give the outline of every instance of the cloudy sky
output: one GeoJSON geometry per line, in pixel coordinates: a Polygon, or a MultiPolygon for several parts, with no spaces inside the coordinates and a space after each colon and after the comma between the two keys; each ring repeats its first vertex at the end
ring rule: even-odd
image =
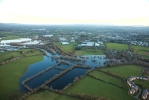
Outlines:
{"type": "Polygon", "coordinates": [[[0,0],[0,23],[14,23],[35,24],[94,24],[123,25],[140,25],[149,26],[149,0],[0,0]]]}

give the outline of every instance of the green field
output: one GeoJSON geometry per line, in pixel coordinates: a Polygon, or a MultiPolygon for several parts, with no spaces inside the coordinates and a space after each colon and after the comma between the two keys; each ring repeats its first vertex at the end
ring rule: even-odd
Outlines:
{"type": "MultiPolygon", "coordinates": [[[[138,51],[138,54],[143,55],[147,55],[147,54],[149,51],[148,52],[144,51],[138,51]]],[[[149,56],[149,55],[148,54],[148,56],[149,56]]]]}
{"type": "Polygon", "coordinates": [[[132,48],[135,50],[144,51],[148,51],[149,53],[149,47],[137,46],[132,45],[132,48]]]}
{"type": "Polygon", "coordinates": [[[78,94],[77,93],[79,93],[79,94],[84,93],[94,95],[101,96],[105,98],[110,98],[112,100],[135,100],[134,98],[128,95],[128,86],[127,88],[126,84],[122,84],[124,85],[124,89],[119,88],[108,83],[103,82],[95,79],[89,76],[86,76],[77,82],[72,86],[68,88],[65,92],[69,93],[69,92],[78,94]]]}
{"type": "Polygon", "coordinates": [[[109,72],[108,71],[113,73],[114,74],[115,74],[124,78],[127,78],[131,76],[138,75],[142,76],[143,75],[141,67],[140,67],[136,65],[124,65],[120,66],[107,68],[100,69],[103,71],[109,72]]]}
{"type": "MultiPolygon", "coordinates": [[[[105,81],[106,82],[103,82],[94,78],[90,77],[91,76],[86,76],[77,82],[72,86],[65,91],[65,92],[80,93],[86,93],[88,94],[102,96],[106,98],[110,98],[112,100],[135,100],[132,96],[128,95],[128,89],[129,91],[127,84],[122,80],[112,76],[96,70],[88,74],[97,77],[105,81]],[[123,89],[116,86],[115,85],[121,86],[124,87],[123,89]],[[109,84],[108,82],[114,83],[116,85],[109,84]]],[[[107,68],[103,68],[100,70],[104,71],[108,72],[108,71],[116,75],[120,76],[124,78],[129,78],[127,77],[138,75],[143,76],[141,67],[134,65],[122,65],[122,66],[107,68]]],[[[145,85],[147,85],[146,83],[145,85]]]]}
{"type": "Polygon", "coordinates": [[[140,80],[136,80],[135,83],[135,84],[140,85],[145,88],[149,89],[149,81],[140,80]]]}
{"type": "Polygon", "coordinates": [[[7,60],[12,57],[23,56],[21,52],[28,52],[30,53],[26,53],[25,56],[30,56],[35,55],[42,54],[41,51],[37,50],[36,49],[33,53],[28,51],[34,50],[32,49],[21,49],[17,51],[9,51],[0,53],[0,58],[1,56],[0,62],[5,61],[3,60],[7,60]]]}
{"type": "Polygon", "coordinates": [[[18,92],[19,86],[19,82],[20,78],[27,69],[30,64],[37,62],[43,59],[43,55],[38,55],[40,56],[35,56],[27,57],[11,62],[7,64],[3,65],[0,66],[0,81],[1,79],[0,86],[0,90],[1,88],[0,95],[0,100],[9,100],[7,99],[11,98],[11,100],[15,98],[19,98],[18,97],[21,93],[18,92]]]}
{"type": "Polygon", "coordinates": [[[62,45],[61,43],[57,42],[56,42],[53,44],[59,47],[64,51],[69,53],[73,51],[74,46],[76,43],[76,42],[68,44],[69,45],[62,45]]]}
{"type": "Polygon", "coordinates": [[[145,58],[143,59],[149,59],[149,53],[148,55],[149,51],[149,47],[136,46],[132,46],[133,50],[134,48],[134,53],[139,52],[137,53],[141,55],[145,58]]]}
{"type": "Polygon", "coordinates": [[[129,46],[126,44],[114,43],[106,43],[108,49],[112,49],[121,50],[129,50],[129,46]]]}
{"type": "Polygon", "coordinates": [[[0,52],[1,59],[0,60],[1,63],[3,60],[7,60],[13,56],[14,57],[21,56],[23,55],[19,52],[9,52],[5,53],[5,52],[1,54],[0,52]]]}
{"type": "Polygon", "coordinates": [[[26,100],[79,100],[81,99],[70,97],[71,96],[62,95],[48,91],[41,91],[43,92],[39,92],[28,97],[26,100]]]}
{"type": "Polygon", "coordinates": [[[122,80],[119,79],[104,73],[96,70],[90,73],[89,74],[93,76],[97,77],[105,81],[114,83],[115,84],[119,86],[122,86],[122,80]]]}
{"type": "Polygon", "coordinates": [[[14,36],[8,36],[1,39],[4,40],[9,40],[14,39],[23,38],[23,36],[16,36],[12,35],[14,36]]]}
{"type": "Polygon", "coordinates": [[[104,51],[102,50],[93,51],[81,50],[76,50],[75,53],[75,55],[80,55],[78,56],[85,55],[104,55],[104,51]]]}

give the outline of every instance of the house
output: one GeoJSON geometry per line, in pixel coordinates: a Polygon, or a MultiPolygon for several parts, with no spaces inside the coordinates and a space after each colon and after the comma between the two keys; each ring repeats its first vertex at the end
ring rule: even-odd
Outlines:
{"type": "Polygon", "coordinates": [[[144,78],[142,79],[147,81],[149,79],[144,77],[144,78]]]}
{"type": "Polygon", "coordinates": [[[135,89],[131,88],[130,93],[132,95],[136,94],[135,93],[135,89]]]}
{"type": "Polygon", "coordinates": [[[132,83],[128,80],[127,81],[127,85],[128,83],[129,87],[132,87],[132,83]]]}
{"type": "Polygon", "coordinates": [[[131,89],[130,90],[130,94],[133,95],[138,91],[138,86],[137,85],[133,85],[131,89]]]}
{"type": "Polygon", "coordinates": [[[133,81],[137,79],[138,78],[133,76],[128,79],[128,80],[132,82],[133,81]]]}
{"type": "Polygon", "coordinates": [[[142,94],[142,98],[143,100],[147,99],[147,98],[149,95],[149,90],[147,89],[145,89],[142,94]]]}
{"type": "MultiPolygon", "coordinates": [[[[132,95],[134,95],[138,90],[139,89],[138,86],[133,83],[133,81],[139,79],[144,80],[148,80],[148,78],[147,77],[143,77],[133,76],[127,79],[127,84],[129,85],[130,89],[129,93],[132,95]]],[[[142,94],[142,99],[146,99],[149,94],[149,91],[147,90],[145,90],[142,94]]]]}

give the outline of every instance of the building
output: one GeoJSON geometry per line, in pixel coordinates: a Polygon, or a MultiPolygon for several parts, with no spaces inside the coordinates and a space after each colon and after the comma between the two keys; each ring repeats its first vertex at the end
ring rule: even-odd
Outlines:
{"type": "Polygon", "coordinates": [[[27,42],[31,42],[31,38],[20,38],[18,39],[8,40],[4,40],[0,41],[0,45],[9,45],[11,43],[18,43],[27,42]]]}
{"type": "Polygon", "coordinates": [[[43,35],[43,37],[52,37],[54,35],[43,35]]]}
{"type": "Polygon", "coordinates": [[[63,37],[59,37],[59,40],[62,41],[66,41],[66,38],[63,37]]]}
{"type": "Polygon", "coordinates": [[[94,46],[95,43],[93,42],[83,42],[79,45],[82,46],[94,46]]]}
{"type": "Polygon", "coordinates": [[[133,76],[127,79],[132,82],[133,81],[137,79],[138,78],[133,76]]]}
{"type": "Polygon", "coordinates": [[[100,46],[100,44],[99,43],[95,43],[95,46],[100,46]]]}
{"type": "Polygon", "coordinates": [[[40,41],[34,40],[36,41],[32,41],[21,44],[23,45],[36,45],[40,43],[40,41]]]}
{"type": "MultiPolygon", "coordinates": [[[[133,83],[133,81],[138,80],[136,79],[147,80],[149,79],[146,77],[133,76],[127,79],[127,84],[129,85],[130,89],[129,93],[132,95],[134,95],[136,92],[137,94],[138,88],[139,90],[138,86],[133,83]]],[[[142,99],[146,99],[149,94],[149,92],[146,88],[145,92],[144,90],[142,94],[142,99]]]]}
{"type": "Polygon", "coordinates": [[[71,44],[69,42],[61,42],[62,46],[63,45],[71,44]]]}
{"type": "Polygon", "coordinates": [[[147,99],[147,98],[149,95],[149,90],[147,89],[145,89],[142,94],[142,98],[143,100],[147,99]]]}

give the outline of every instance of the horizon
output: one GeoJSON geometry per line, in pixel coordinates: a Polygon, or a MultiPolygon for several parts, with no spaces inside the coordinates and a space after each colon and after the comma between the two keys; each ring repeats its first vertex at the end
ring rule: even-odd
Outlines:
{"type": "Polygon", "coordinates": [[[23,23],[0,23],[1,24],[13,25],[11,24],[16,25],[29,25],[33,26],[31,25],[36,26],[80,26],[78,25],[87,26],[97,26],[101,27],[99,26],[104,27],[149,27],[149,24],[148,26],[144,25],[116,25],[112,24],[114,25],[110,24],[83,24],[85,23],[77,24],[66,23],[68,24],[64,23],[66,24],[63,23],[59,24],[35,24],[29,23],[31,24],[23,23]]]}
{"type": "Polygon", "coordinates": [[[35,24],[48,25],[60,25],[81,24],[102,25],[123,26],[149,26],[149,13],[147,13],[149,8],[149,0],[104,0],[106,1],[100,0],[49,0],[37,0],[39,1],[33,0],[12,0],[14,1],[8,0],[1,0],[0,3],[0,23],[9,23],[28,24],[32,24],[37,25],[35,24]]]}

